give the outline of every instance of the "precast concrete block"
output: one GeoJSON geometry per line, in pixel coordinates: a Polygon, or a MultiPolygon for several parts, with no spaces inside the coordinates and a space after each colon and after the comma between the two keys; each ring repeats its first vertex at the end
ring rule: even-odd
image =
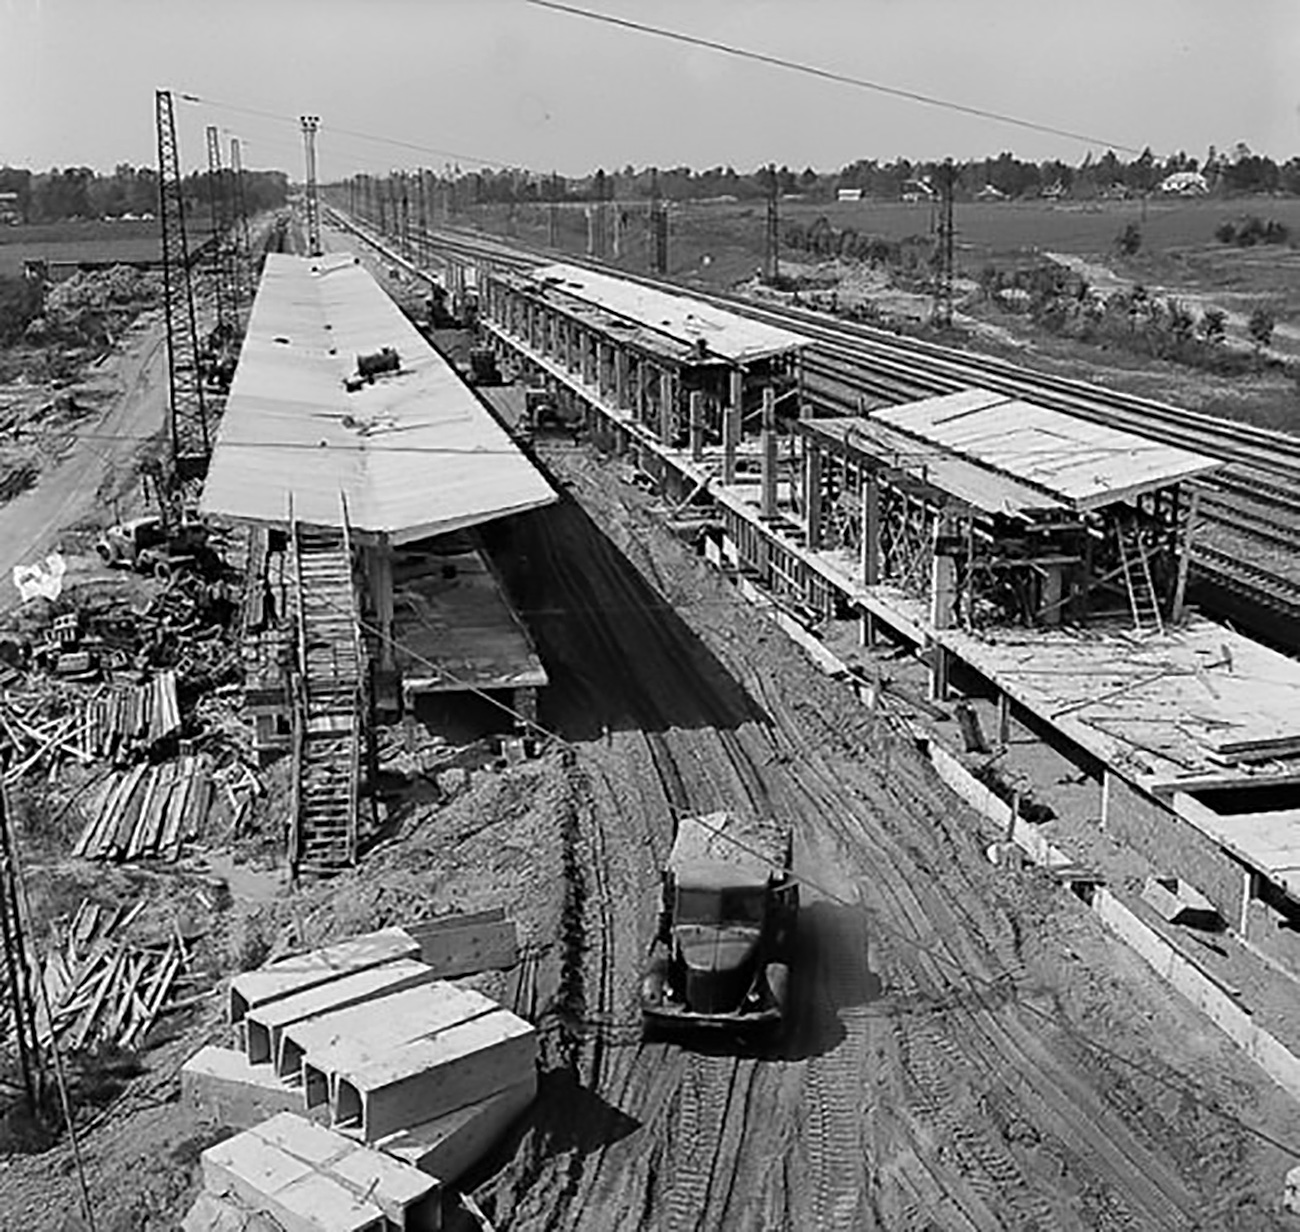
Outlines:
{"type": "Polygon", "coordinates": [[[472,917],[449,917],[444,920],[428,921],[410,926],[408,931],[421,945],[420,959],[434,969],[440,978],[449,978],[481,971],[513,967],[518,960],[517,930],[513,921],[504,919],[502,913],[495,911],[472,917]]]}
{"type": "Polygon", "coordinates": [[[298,1110],[303,1098],[298,1090],[288,1087],[276,1077],[270,1066],[252,1066],[242,1052],[213,1046],[205,1046],[185,1063],[181,1071],[182,1099],[191,1106],[206,1113],[225,1125],[245,1129],[279,1112],[298,1110]]]}
{"type": "Polygon", "coordinates": [[[351,973],[340,978],[249,1009],[242,1023],[248,1059],[253,1064],[272,1063],[279,1055],[281,1036],[284,1028],[295,1022],[307,1020],[431,981],[436,974],[432,968],[414,959],[397,959],[366,970],[351,973]]]}
{"type": "Polygon", "coordinates": [[[362,1139],[367,1142],[471,1104],[523,1081],[535,1065],[537,1052],[536,1032],[531,1024],[500,1007],[491,1015],[461,1022],[397,1048],[361,1067],[342,1066],[335,1077],[332,1117],[334,1126],[360,1130],[362,1139]]]}
{"type": "Polygon", "coordinates": [[[348,1188],[353,1194],[378,1206],[388,1221],[402,1232],[436,1232],[441,1222],[440,1184],[437,1179],[397,1159],[294,1114],[285,1112],[254,1127],[248,1132],[269,1146],[299,1160],[348,1188]]]}
{"type": "Polygon", "coordinates": [[[342,1184],[315,1170],[311,1165],[292,1156],[247,1131],[206,1150],[200,1157],[205,1190],[216,1198],[233,1199],[254,1211],[271,1215],[286,1232],[385,1232],[385,1217],[379,1207],[361,1199],[342,1184]]]}
{"type": "Polygon", "coordinates": [[[453,1183],[491,1151],[511,1125],[535,1099],[538,1082],[535,1067],[524,1080],[486,1098],[408,1129],[379,1139],[375,1145],[392,1156],[435,1177],[445,1186],[453,1183]]]}
{"type": "Polygon", "coordinates": [[[355,1066],[382,1055],[395,1047],[460,1022],[489,1014],[500,1008],[498,1003],[478,992],[435,981],[308,1021],[294,1024],[282,1032],[280,1073],[287,1075],[300,1071],[308,1108],[316,1105],[318,1090],[332,1091],[330,1077],[345,1060],[355,1066]]]}
{"type": "Polygon", "coordinates": [[[232,1025],[241,1022],[249,1009],[342,977],[352,972],[363,970],[400,958],[418,958],[420,945],[401,928],[391,928],[360,936],[317,950],[283,959],[258,970],[243,973],[232,979],[229,992],[228,1015],[232,1025]]]}

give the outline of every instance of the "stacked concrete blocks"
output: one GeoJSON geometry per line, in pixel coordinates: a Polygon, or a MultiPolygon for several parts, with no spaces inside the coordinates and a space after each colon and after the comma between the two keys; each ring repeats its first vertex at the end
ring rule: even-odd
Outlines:
{"type": "Polygon", "coordinates": [[[271,1215],[289,1232],[435,1232],[441,1225],[439,1182],[407,1164],[287,1112],[206,1150],[201,1157],[205,1191],[216,1198],[234,1197],[245,1209],[271,1215]]]}
{"type": "Polygon", "coordinates": [[[284,959],[257,970],[241,974],[231,981],[229,1003],[229,1021],[236,1025],[241,1023],[250,1010],[280,999],[398,959],[419,958],[421,945],[403,929],[392,928],[353,938],[329,947],[284,959]]]}

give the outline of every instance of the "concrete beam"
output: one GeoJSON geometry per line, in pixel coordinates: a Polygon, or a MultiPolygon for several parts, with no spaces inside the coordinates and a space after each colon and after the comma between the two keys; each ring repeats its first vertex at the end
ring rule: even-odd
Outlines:
{"type": "Polygon", "coordinates": [[[379,1140],[375,1146],[391,1155],[437,1178],[445,1187],[455,1182],[493,1148],[511,1124],[536,1099],[537,1077],[535,1069],[525,1080],[484,1099],[379,1140]]]}
{"type": "Polygon", "coordinates": [[[349,973],[370,968],[396,959],[418,957],[419,945],[401,928],[391,928],[358,937],[318,950],[284,959],[260,969],[233,977],[229,992],[229,1020],[233,1025],[241,1022],[249,1009],[309,988],[341,978],[349,973]]]}
{"type": "Polygon", "coordinates": [[[455,1025],[393,1051],[363,1067],[344,1069],[338,1076],[333,1111],[333,1124],[359,1130],[363,1141],[372,1142],[399,1129],[456,1110],[524,1081],[537,1062],[536,1030],[530,1024],[501,1007],[494,1014],[455,1025]]]}
{"type": "Polygon", "coordinates": [[[268,1066],[253,1066],[240,1051],[207,1045],[185,1063],[181,1071],[182,1101],[227,1126],[244,1129],[280,1112],[295,1111],[301,1107],[302,1097],[298,1091],[285,1086],[268,1066]]]}
{"type": "Polygon", "coordinates": [[[272,1063],[279,1054],[282,1031],[294,1023],[359,1004],[432,981],[439,974],[427,964],[411,959],[400,959],[368,970],[352,973],[340,979],[319,985],[249,1010],[245,1018],[246,1053],[250,1064],[272,1063]]]}
{"type": "Polygon", "coordinates": [[[279,1068],[281,1075],[290,1076],[301,1071],[308,1109],[329,1100],[333,1075],[340,1064],[364,1064],[393,1048],[435,1032],[453,1024],[489,1014],[499,1007],[498,1003],[480,993],[441,982],[435,982],[291,1026],[283,1032],[279,1068]]]}
{"type": "Polygon", "coordinates": [[[406,1232],[436,1232],[441,1223],[440,1184],[433,1176],[397,1159],[289,1112],[257,1125],[249,1132],[268,1146],[305,1163],[340,1184],[362,1200],[376,1204],[390,1224],[406,1232]]]}
{"type": "Polygon", "coordinates": [[[269,1214],[288,1232],[386,1232],[384,1212],[372,1202],[363,1201],[342,1184],[252,1134],[243,1133],[207,1149],[200,1157],[205,1189],[218,1197],[230,1193],[253,1210],[269,1214]]]}
{"type": "Polygon", "coordinates": [[[514,966],[518,960],[517,930],[514,922],[503,918],[499,913],[483,913],[496,918],[470,917],[448,917],[442,920],[425,921],[408,927],[406,931],[420,943],[420,960],[435,972],[437,978],[446,979],[487,970],[503,970],[514,966]]]}

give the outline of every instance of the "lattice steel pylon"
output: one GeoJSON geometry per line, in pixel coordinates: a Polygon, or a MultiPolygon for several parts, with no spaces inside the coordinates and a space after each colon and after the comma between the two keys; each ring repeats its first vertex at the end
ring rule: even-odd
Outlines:
{"type": "Polygon", "coordinates": [[[936,271],[933,318],[936,324],[947,328],[952,322],[955,235],[953,206],[955,173],[952,161],[949,157],[940,170],[940,192],[936,230],[936,271]]]}
{"type": "Polygon", "coordinates": [[[306,164],[306,199],[308,256],[320,256],[322,251],[317,182],[315,140],[321,119],[317,116],[305,115],[300,117],[304,140],[306,164]]]}
{"type": "Polygon", "coordinates": [[[222,167],[218,127],[209,124],[206,129],[212,240],[211,266],[216,306],[216,337],[225,339],[237,333],[239,325],[236,278],[230,247],[229,222],[231,211],[228,206],[225,179],[222,167]]]}
{"type": "Polygon", "coordinates": [[[156,95],[156,124],[159,162],[158,170],[169,391],[169,419],[173,472],[181,479],[203,473],[211,452],[208,417],[198,359],[198,338],[185,219],[185,209],[171,91],[157,90],[156,95]]]}
{"type": "Polygon", "coordinates": [[[237,287],[250,303],[256,292],[256,272],[254,268],[243,175],[241,145],[238,138],[232,136],[230,141],[233,211],[233,234],[236,250],[237,287]]]}

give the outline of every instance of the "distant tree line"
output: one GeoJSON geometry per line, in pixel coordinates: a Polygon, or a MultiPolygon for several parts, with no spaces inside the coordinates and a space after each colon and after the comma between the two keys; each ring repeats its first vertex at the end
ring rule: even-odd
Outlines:
{"type": "MultiPolygon", "coordinates": [[[[831,172],[768,166],[745,172],[721,165],[697,171],[689,167],[600,169],[585,177],[569,177],[514,168],[465,172],[456,167],[448,173],[460,205],[663,198],[679,201],[718,199],[757,200],[769,196],[774,185],[782,196],[799,195],[815,200],[833,200],[839,189],[857,189],[870,198],[898,199],[909,185],[939,182],[943,164],[937,161],[913,161],[901,157],[889,162],[872,159],[857,160],[831,172]]],[[[1148,149],[1126,161],[1112,150],[1097,158],[1089,153],[1077,166],[1056,159],[1033,163],[1006,151],[995,157],[953,163],[955,197],[970,200],[989,187],[1009,199],[1045,196],[1087,200],[1103,196],[1139,195],[1153,190],[1168,176],[1178,172],[1200,172],[1210,192],[1219,195],[1274,193],[1300,195],[1300,155],[1280,164],[1240,143],[1222,152],[1212,145],[1201,160],[1182,151],[1162,159],[1148,149]]]]}
{"type": "MultiPolygon", "coordinates": [[[[147,167],[136,168],[123,162],[110,175],[102,175],[87,167],[54,168],[40,172],[7,166],[0,167],[0,193],[16,193],[18,218],[27,224],[157,215],[159,206],[157,170],[147,167]]],[[[284,172],[247,170],[244,174],[244,200],[250,214],[282,207],[288,195],[289,178],[284,172]]],[[[196,208],[210,208],[212,177],[206,172],[195,172],[183,180],[187,203],[196,208]]]]}

